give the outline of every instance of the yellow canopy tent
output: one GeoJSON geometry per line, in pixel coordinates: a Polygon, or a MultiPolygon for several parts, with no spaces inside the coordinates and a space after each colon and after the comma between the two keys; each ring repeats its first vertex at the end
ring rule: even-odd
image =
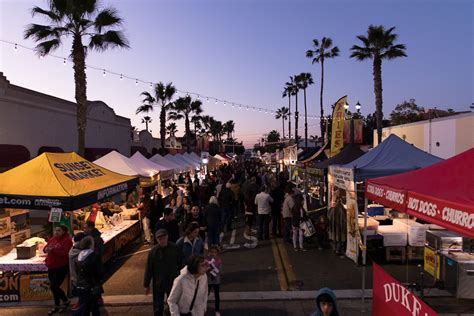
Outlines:
{"type": "Polygon", "coordinates": [[[52,207],[61,208],[65,211],[71,211],[91,204],[132,188],[138,184],[137,177],[125,176],[108,170],[88,161],[77,154],[73,153],[45,153],[15,168],[0,174],[0,207],[5,208],[48,209],[52,207]]]}

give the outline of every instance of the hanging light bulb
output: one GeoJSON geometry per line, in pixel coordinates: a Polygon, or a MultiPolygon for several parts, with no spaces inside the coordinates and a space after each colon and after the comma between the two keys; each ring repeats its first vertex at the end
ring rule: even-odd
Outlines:
{"type": "Polygon", "coordinates": [[[153,85],[151,81],[149,84],[150,89],[154,88],[153,87],[153,85]]]}
{"type": "Polygon", "coordinates": [[[120,79],[122,82],[123,78],[123,74],[120,74],[120,79]]]}
{"type": "Polygon", "coordinates": [[[44,55],[42,52],[39,57],[41,59],[45,58],[44,57],[44,55]]]}
{"type": "Polygon", "coordinates": [[[63,64],[65,67],[66,63],[67,63],[66,58],[63,58],[63,64]]]}
{"type": "Polygon", "coordinates": [[[215,104],[217,105],[218,104],[218,100],[216,98],[215,100],[215,104]]]}
{"type": "Polygon", "coordinates": [[[103,74],[104,78],[106,75],[106,71],[107,70],[103,69],[103,74]]]}
{"type": "Polygon", "coordinates": [[[224,101],[223,105],[226,106],[226,101],[224,101]]]}
{"type": "Polygon", "coordinates": [[[18,46],[16,42],[14,45],[14,51],[17,52],[18,50],[18,46]]]}
{"type": "Polygon", "coordinates": [[[234,102],[233,104],[232,102],[232,108],[236,107],[235,106],[234,102]]]}
{"type": "Polygon", "coordinates": [[[208,96],[206,99],[208,104],[210,101],[208,96]]]}
{"type": "Polygon", "coordinates": [[[135,80],[135,85],[138,85],[138,79],[135,80]]]}
{"type": "Polygon", "coordinates": [[[87,73],[87,66],[84,66],[84,73],[87,73]]]}

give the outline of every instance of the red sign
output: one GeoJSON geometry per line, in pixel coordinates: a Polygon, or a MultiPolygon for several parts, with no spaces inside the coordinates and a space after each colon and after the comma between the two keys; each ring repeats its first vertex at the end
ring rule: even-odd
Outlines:
{"type": "Polygon", "coordinates": [[[387,273],[378,265],[374,263],[373,266],[373,289],[372,312],[373,315],[396,316],[434,316],[438,314],[419,298],[403,286],[396,280],[387,273]]]}
{"type": "Polygon", "coordinates": [[[427,197],[421,194],[408,192],[407,197],[407,213],[430,223],[436,224],[443,227],[474,239],[474,213],[460,204],[449,202],[431,197],[427,197]]]}
{"type": "Polygon", "coordinates": [[[406,206],[406,191],[394,189],[390,187],[371,183],[367,183],[366,188],[366,197],[379,203],[384,205],[395,209],[399,211],[405,212],[406,206]]]}

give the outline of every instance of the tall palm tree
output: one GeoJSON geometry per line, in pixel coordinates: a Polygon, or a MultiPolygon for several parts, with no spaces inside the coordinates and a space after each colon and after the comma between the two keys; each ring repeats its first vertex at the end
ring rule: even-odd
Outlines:
{"type": "Polygon", "coordinates": [[[299,142],[298,131],[299,125],[299,121],[298,100],[298,94],[301,87],[300,82],[301,84],[300,77],[297,75],[293,77],[291,77],[290,76],[293,89],[292,91],[294,96],[295,96],[295,142],[298,147],[299,142]]]}
{"type": "Polygon", "coordinates": [[[166,84],[160,82],[153,86],[153,95],[147,91],[143,91],[140,95],[144,97],[143,102],[144,105],[149,105],[154,106],[155,104],[159,105],[161,109],[160,114],[160,128],[161,148],[164,149],[165,148],[166,128],[166,111],[170,109],[172,104],[171,101],[173,97],[176,92],[176,89],[171,82],[166,84]]]}
{"type": "Polygon", "coordinates": [[[303,89],[304,94],[304,98],[305,118],[305,147],[308,147],[308,134],[307,113],[307,105],[306,94],[306,90],[308,86],[314,84],[314,82],[311,73],[301,73],[298,75],[299,79],[299,86],[302,90],[303,89]]]}
{"type": "Polygon", "coordinates": [[[275,119],[282,119],[282,128],[283,130],[282,137],[285,138],[285,120],[287,120],[289,111],[287,107],[280,107],[276,112],[275,119]]]}
{"type": "Polygon", "coordinates": [[[176,123],[172,122],[171,124],[170,122],[166,128],[167,131],[170,136],[171,137],[175,136],[176,132],[178,131],[176,123]]]}
{"type": "Polygon", "coordinates": [[[145,113],[149,113],[149,112],[153,111],[153,104],[148,103],[144,103],[137,108],[136,113],[137,114],[141,113],[141,112],[145,113]]]}
{"type": "Polygon", "coordinates": [[[321,135],[323,143],[325,138],[325,126],[324,113],[323,100],[324,78],[324,60],[336,57],[339,55],[339,48],[336,46],[331,48],[332,44],[332,39],[328,37],[322,37],[321,43],[316,39],[313,40],[313,46],[314,50],[308,50],[305,56],[312,59],[312,64],[319,63],[321,64],[321,75],[320,98],[320,123],[321,135]]]}
{"type": "Polygon", "coordinates": [[[362,42],[363,46],[353,45],[351,49],[352,52],[350,57],[362,61],[368,59],[373,59],[373,75],[376,110],[376,117],[378,140],[379,144],[381,142],[382,134],[382,127],[383,113],[382,108],[383,104],[382,97],[382,60],[386,59],[389,60],[401,57],[406,57],[406,46],[403,44],[394,44],[398,37],[398,35],[394,33],[395,27],[392,27],[386,30],[382,25],[378,26],[370,25],[367,31],[367,36],[361,35],[356,37],[362,42]]]}
{"type": "Polygon", "coordinates": [[[198,130],[202,129],[202,117],[199,115],[193,115],[190,120],[194,125],[194,134],[196,135],[198,134],[198,130]]]}
{"type": "Polygon", "coordinates": [[[176,100],[173,104],[171,108],[172,110],[169,114],[169,119],[176,120],[185,119],[185,136],[186,142],[187,152],[190,152],[190,133],[191,135],[190,126],[190,114],[198,114],[202,113],[202,105],[201,101],[197,100],[192,100],[190,96],[181,97],[176,100]]]}
{"type": "Polygon", "coordinates": [[[235,130],[235,124],[232,119],[228,121],[223,124],[223,127],[224,131],[227,135],[227,139],[233,138],[232,137],[232,135],[235,130]]]}
{"type": "Polygon", "coordinates": [[[71,57],[73,62],[76,106],[76,116],[78,135],[78,151],[80,155],[84,155],[85,147],[85,137],[87,121],[87,84],[85,70],[85,62],[88,52],[92,50],[101,52],[114,47],[128,48],[129,44],[122,32],[115,28],[122,26],[122,20],[114,8],[101,8],[97,0],[82,1],[57,0],[48,2],[48,8],[44,9],[36,6],[31,10],[32,16],[39,15],[49,21],[49,25],[30,24],[25,28],[24,39],[31,38],[38,43],[35,49],[36,53],[41,56],[48,55],[60,47],[64,38],[71,36],[72,40],[71,57]]]}
{"type": "Polygon", "coordinates": [[[282,94],[282,98],[288,97],[288,113],[289,123],[288,121],[289,140],[291,140],[291,97],[293,94],[294,87],[292,81],[294,80],[293,79],[290,75],[290,81],[285,83],[284,89],[282,94]]]}
{"type": "Polygon", "coordinates": [[[151,117],[147,116],[146,116],[144,117],[143,117],[141,122],[146,124],[146,130],[148,133],[148,124],[152,122],[152,121],[151,117]]]}

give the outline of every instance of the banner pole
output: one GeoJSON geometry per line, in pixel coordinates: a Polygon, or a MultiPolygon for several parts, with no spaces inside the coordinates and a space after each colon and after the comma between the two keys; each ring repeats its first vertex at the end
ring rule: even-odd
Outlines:
{"type": "Polygon", "coordinates": [[[366,265],[367,249],[367,228],[368,212],[367,207],[368,209],[368,200],[365,196],[364,199],[364,242],[363,259],[363,263],[364,267],[366,265]]]}

